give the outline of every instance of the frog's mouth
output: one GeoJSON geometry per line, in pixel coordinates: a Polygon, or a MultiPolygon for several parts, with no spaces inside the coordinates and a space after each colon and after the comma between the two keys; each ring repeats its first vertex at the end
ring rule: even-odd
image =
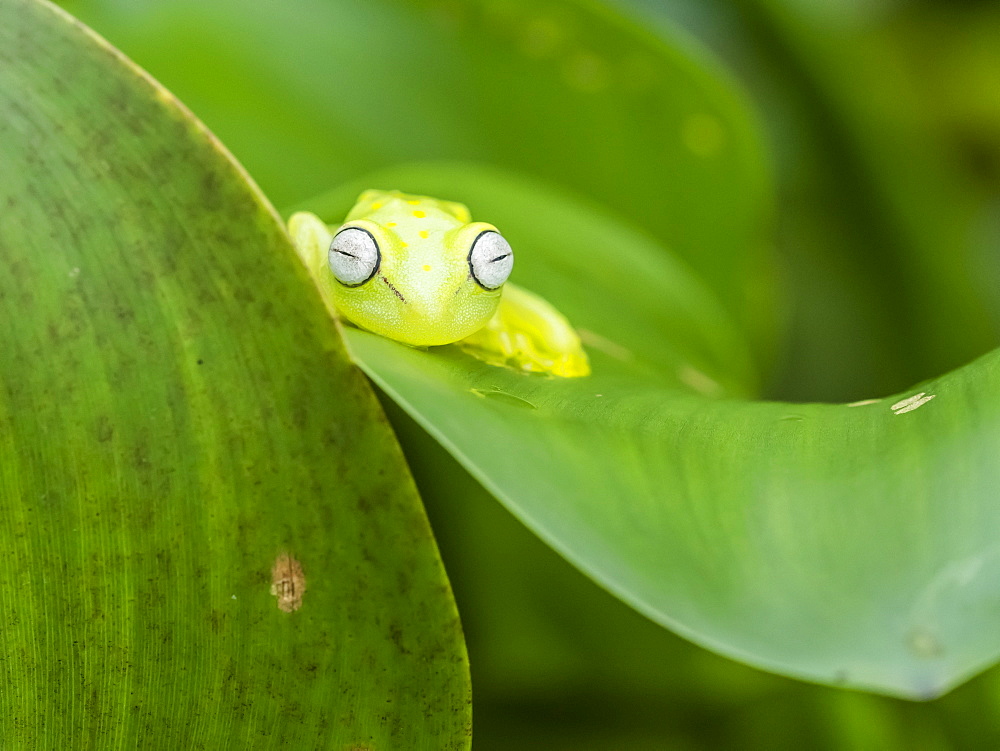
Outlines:
{"type": "Polygon", "coordinates": [[[407,304],[407,301],[405,297],[384,275],[380,274],[379,276],[382,281],[386,284],[393,293],[402,303],[407,304]]]}

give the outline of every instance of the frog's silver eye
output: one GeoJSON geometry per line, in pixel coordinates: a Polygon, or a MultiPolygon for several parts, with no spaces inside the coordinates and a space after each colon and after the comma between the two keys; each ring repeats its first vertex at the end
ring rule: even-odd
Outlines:
{"type": "Polygon", "coordinates": [[[381,256],[376,240],[369,232],[360,228],[350,227],[342,230],[333,238],[328,255],[329,267],[336,279],[345,286],[354,287],[362,285],[371,279],[379,269],[381,256]]]}
{"type": "Polygon", "coordinates": [[[497,231],[489,230],[479,234],[473,243],[468,260],[470,271],[474,279],[479,285],[488,290],[493,290],[499,287],[509,278],[513,265],[513,252],[507,241],[497,231]]]}

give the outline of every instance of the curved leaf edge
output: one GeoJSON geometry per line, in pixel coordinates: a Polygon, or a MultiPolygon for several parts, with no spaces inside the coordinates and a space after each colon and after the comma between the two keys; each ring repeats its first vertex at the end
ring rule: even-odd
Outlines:
{"type": "MultiPolygon", "coordinates": [[[[934,681],[900,685],[846,681],[838,675],[821,676],[778,660],[770,660],[740,648],[724,640],[710,637],[690,627],[634,593],[627,587],[610,580],[562,541],[556,533],[530,513],[495,482],[483,468],[361,357],[354,350],[351,344],[351,333],[347,332],[345,339],[349,353],[354,361],[378,387],[384,393],[406,412],[409,417],[456,459],[476,481],[529,530],[599,586],[649,619],[701,647],[759,669],[817,685],[853,689],[913,701],[926,702],[939,698],[996,664],[1000,654],[982,660],[949,676],[934,681]]],[[[928,379],[898,393],[873,399],[882,402],[896,402],[920,392],[925,385],[934,384],[953,376],[960,377],[984,363],[991,361],[1000,364],[1000,347],[955,370],[936,378],[928,379]]],[[[783,408],[811,405],[819,407],[848,407],[854,404],[771,402],[733,399],[727,401],[783,408]]],[[[684,396],[680,398],[708,402],[709,398],[694,396],[684,396]]]]}
{"type": "MultiPolygon", "coordinates": [[[[50,0],[26,0],[45,10],[73,28],[124,68],[150,90],[151,96],[162,104],[164,114],[173,116],[192,130],[195,138],[200,138],[223,159],[239,180],[245,184],[257,206],[276,224],[285,240],[287,263],[291,265],[302,284],[304,294],[313,296],[316,309],[323,309],[322,300],[297,254],[280,215],[253,178],[225,145],[187,106],[143,68],[96,31],[50,0]]],[[[459,639],[457,645],[464,673],[467,699],[462,708],[467,716],[465,724],[469,729],[466,747],[471,747],[472,707],[472,691],[467,648],[461,633],[461,620],[448,577],[423,504],[418,501],[415,511],[426,528],[434,559],[438,562],[442,583],[453,619],[457,626],[459,639]]],[[[391,441],[393,453],[397,456],[405,472],[405,481],[419,500],[419,494],[414,479],[406,464],[406,458],[395,436],[387,433],[385,437],[391,441]]],[[[365,396],[372,409],[388,427],[389,421],[373,388],[368,388],[365,396]]],[[[338,326],[336,351],[327,353],[351,361],[350,353],[338,326]]]]}

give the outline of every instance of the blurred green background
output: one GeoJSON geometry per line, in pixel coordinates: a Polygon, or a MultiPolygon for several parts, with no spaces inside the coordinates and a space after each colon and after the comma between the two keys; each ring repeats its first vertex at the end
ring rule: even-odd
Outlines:
{"type": "MultiPolygon", "coordinates": [[[[193,3],[81,0],[61,4],[101,33],[179,96],[229,147],[280,209],[377,169],[419,159],[470,159],[522,170],[609,205],[676,249],[721,295],[754,344],[765,397],[834,402],[880,396],[951,369],[999,345],[1000,324],[1000,5],[983,0],[645,0],[579,3],[596,13],[627,15],[643,33],[691,55],[706,78],[717,79],[719,107],[749,112],[743,152],[753,154],[759,133],[765,156],[739,162],[738,190],[754,192],[746,215],[706,216],[697,200],[699,187],[671,183],[671,152],[633,158],[634,143],[656,143],[658,123],[652,105],[646,122],[624,121],[604,93],[608,74],[600,56],[566,46],[566,38],[587,33],[547,4],[483,3],[452,1],[350,3],[315,0],[193,3]],[[529,80],[540,62],[557,62],[578,100],[580,128],[545,132],[551,101],[526,96],[518,110],[504,109],[473,83],[491,75],[490,47],[505,43],[520,45],[524,67],[494,75],[529,80]],[[698,243],[742,238],[726,262],[734,273],[699,264],[698,243]],[[571,171],[551,153],[553,143],[580,155],[571,171]],[[687,216],[704,234],[683,235],[675,216],[687,216]],[[368,28],[396,28],[395,36],[365,37],[368,28]],[[763,267],[754,251],[762,245],[772,259],[763,267]]],[[[599,589],[521,527],[507,512],[458,470],[440,471],[453,460],[418,438],[415,426],[387,403],[421,488],[463,615],[472,666],[476,749],[665,749],[712,748],[929,749],[1000,747],[1000,671],[993,669],[940,700],[920,705],[804,684],[760,672],[710,654],[653,625],[599,589]]],[[[636,82],[653,73],[639,55],[623,58],[636,82]]]]}

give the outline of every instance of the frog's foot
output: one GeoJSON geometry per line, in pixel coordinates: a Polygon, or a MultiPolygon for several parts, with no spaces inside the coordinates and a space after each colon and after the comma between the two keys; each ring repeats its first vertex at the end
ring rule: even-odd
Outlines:
{"type": "Polygon", "coordinates": [[[505,287],[497,312],[483,329],[456,343],[467,353],[492,365],[513,367],[524,371],[546,373],[562,377],[579,377],[591,374],[589,362],[578,335],[563,315],[541,297],[509,283],[505,287]]]}

